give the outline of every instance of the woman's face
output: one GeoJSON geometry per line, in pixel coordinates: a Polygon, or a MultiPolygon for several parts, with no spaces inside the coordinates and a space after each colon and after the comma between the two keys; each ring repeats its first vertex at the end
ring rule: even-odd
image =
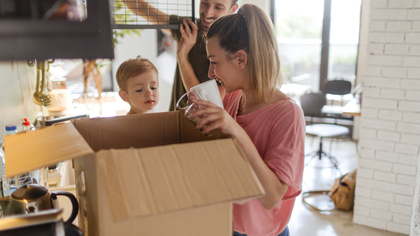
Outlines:
{"type": "Polygon", "coordinates": [[[231,59],[231,57],[224,50],[219,47],[219,41],[217,37],[213,37],[207,40],[206,48],[208,57],[210,61],[210,65],[208,73],[209,78],[215,79],[219,82],[226,93],[232,92],[238,89],[242,89],[245,81],[239,68],[236,62],[236,58],[231,59]]]}

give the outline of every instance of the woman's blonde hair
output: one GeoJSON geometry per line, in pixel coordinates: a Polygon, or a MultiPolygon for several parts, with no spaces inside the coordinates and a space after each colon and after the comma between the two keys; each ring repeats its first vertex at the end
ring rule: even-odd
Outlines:
{"type": "Polygon", "coordinates": [[[120,89],[127,92],[127,81],[131,78],[150,71],[154,71],[158,74],[158,71],[152,62],[151,62],[147,59],[140,56],[136,56],[138,57],[134,59],[130,59],[122,63],[119,67],[116,74],[116,78],[118,85],[120,89]]]}
{"type": "Polygon", "coordinates": [[[249,82],[255,94],[258,101],[266,101],[273,92],[281,86],[282,80],[280,69],[280,61],[274,27],[270,19],[262,9],[252,4],[245,4],[239,9],[237,13],[224,16],[215,21],[211,26],[206,36],[207,40],[216,36],[219,40],[219,47],[231,55],[240,50],[244,50],[248,54],[249,82]]]}

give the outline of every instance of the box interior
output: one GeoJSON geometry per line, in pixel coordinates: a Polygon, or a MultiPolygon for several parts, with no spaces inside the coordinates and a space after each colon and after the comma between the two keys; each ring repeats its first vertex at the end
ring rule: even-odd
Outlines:
{"type": "MultiPolygon", "coordinates": [[[[257,197],[264,194],[263,189],[239,146],[235,140],[220,133],[207,137],[179,112],[166,112],[153,114],[122,116],[107,118],[78,119],[70,123],[56,125],[32,132],[10,136],[6,143],[6,173],[11,176],[73,158],[76,177],[76,188],[80,206],[79,211],[79,227],[97,235],[105,235],[107,231],[120,230],[128,225],[136,232],[145,232],[147,223],[166,220],[168,225],[171,218],[179,217],[178,222],[184,225],[193,219],[203,219],[200,227],[206,224],[208,218],[200,216],[201,212],[213,212],[217,209],[224,209],[207,217],[220,218],[217,224],[224,225],[222,232],[231,229],[231,201],[257,197]],[[21,148],[18,144],[27,141],[28,149],[21,148]],[[21,166],[22,161],[30,163],[21,166]]],[[[193,230],[193,225],[187,230],[193,230]]]]}

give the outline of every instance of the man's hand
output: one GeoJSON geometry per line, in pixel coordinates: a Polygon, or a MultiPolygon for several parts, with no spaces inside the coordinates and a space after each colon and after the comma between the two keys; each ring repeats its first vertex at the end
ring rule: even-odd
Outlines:
{"type": "Polygon", "coordinates": [[[177,53],[177,59],[179,67],[180,72],[184,86],[187,91],[192,87],[200,83],[195,74],[190,62],[188,60],[188,54],[191,50],[195,44],[198,32],[198,29],[196,24],[190,20],[184,20],[180,26],[181,38],[178,44],[177,53]]]}
{"type": "Polygon", "coordinates": [[[182,24],[180,25],[181,39],[179,43],[178,42],[177,55],[177,59],[179,63],[183,63],[188,62],[188,54],[193,47],[195,45],[198,32],[198,30],[197,26],[194,22],[189,19],[188,20],[188,21],[184,19],[182,24]]]}

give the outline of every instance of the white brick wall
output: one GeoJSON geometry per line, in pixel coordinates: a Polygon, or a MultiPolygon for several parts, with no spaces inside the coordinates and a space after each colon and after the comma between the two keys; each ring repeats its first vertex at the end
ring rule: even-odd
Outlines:
{"type": "Polygon", "coordinates": [[[385,54],[403,55],[410,55],[410,47],[409,45],[399,44],[386,44],[385,47],[385,54]]]}
{"type": "Polygon", "coordinates": [[[420,79],[420,68],[409,68],[408,71],[408,78],[416,79],[420,79]]]}
{"type": "Polygon", "coordinates": [[[417,31],[418,31],[420,27],[420,23],[418,22],[414,22],[413,25],[412,30],[417,31]]]}
{"type": "Polygon", "coordinates": [[[389,0],[388,7],[389,8],[410,8],[414,6],[414,0],[389,0]]]}
{"type": "Polygon", "coordinates": [[[373,21],[371,23],[370,21],[369,30],[374,31],[383,31],[385,29],[386,25],[386,21],[382,21],[378,20],[377,21],[373,21]]]}
{"type": "Polygon", "coordinates": [[[412,26],[412,22],[410,21],[390,21],[386,23],[386,31],[393,32],[405,32],[410,31],[412,26]]]}
{"type": "MultiPolygon", "coordinates": [[[[411,165],[416,167],[417,169],[418,160],[418,156],[414,155],[399,155],[398,162],[405,165],[411,165]]],[[[415,182],[418,183],[418,181],[415,182]]]]}
{"type": "Polygon", "coordinates": [[[420,236],[420,180],[419,161],[420,139],[420,0],[363,0],[361,37],[367,40],[366,50],[359,50],[362,58],[366,58],[363,64],[359,63],[359,67],[363,67],[358,73],[358,79],[363,80],[364,84],[362,111],[359,146],[359,161],[353,222],[360,224],[395,232],[420,236]]]}
{"type": "MultiPolygon", "coordinates": [[[[409,48],[411,49],[409,50],[411,55],[420,55],[420,45],[413,45],[409,48]]],[[[420,27],[419,27],[418,31],[420,31],[420,27]]],[[[418,25],[420,26],[420,24],[418,25]]]]}

